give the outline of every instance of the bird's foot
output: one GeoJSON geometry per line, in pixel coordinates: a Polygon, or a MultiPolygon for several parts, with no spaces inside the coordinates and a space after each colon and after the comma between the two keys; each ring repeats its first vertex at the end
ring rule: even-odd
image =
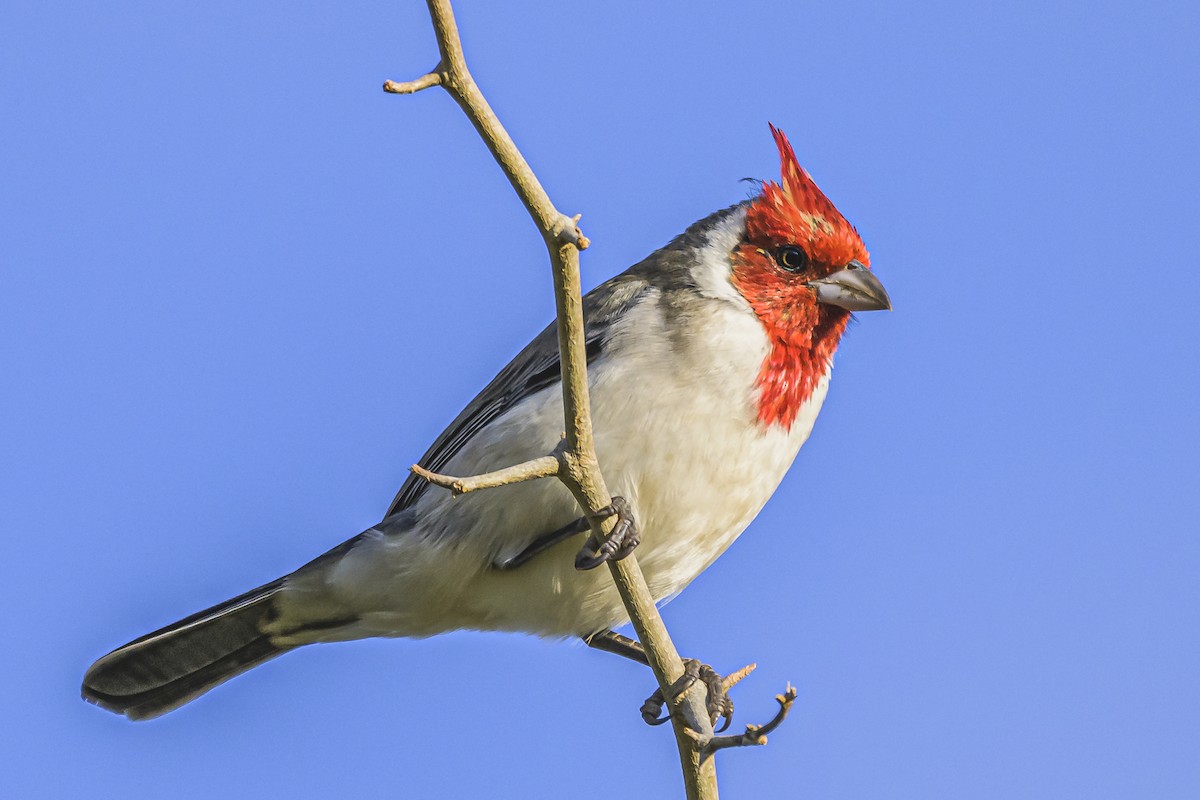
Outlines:
{"type": "MultiPolygon", "coordinates": [[[[698,680],[703,682],[707,690],[707,698],[706,705],[711,724],[715,727],[719,719],[724,719],[724,724],[715,732],[720,733],[727,729],[731,723],[734,707],[727,690],[736,680],[728,682],[709,665],[704,664],[695,659],[685,659],[684,664],[685,670],[683,676],[671,687],[672,703],[685,692],[698,680]]],[[[642,717],[649,725],[660,725],[670,720],[670,713],[660,717],[664,706],[667,702],[662,690],[658,688],[645,702],[641,708],[642,717]]],[[[737,674],[737,681],[745,675],[737,674]]]]}
{"type": "MultiPolygon", "coordinates": [[[[684,659],[684,674],[669,688],[671,706],[697,681],[703,681],[707,691],[706,709],[710,717],[710,724],[715,726],[718,719],[724,718],[725,722],[718,733],[726,730],[730,725],[734,707],[727,692],[756,669],[756,664],[750,664],[722,678],[711,666],[694,659],[684,659]]],[[[596,633],[583,638],[588,647],[613,653],[645,665],[649,664],[645,649],[637,641],[609,630],[596,633]]],[[[661,725],[669,719],[669,714],[659,717],[667,703],[666,696],[660,689],[648,698],[641,708],[642,717],[649,725],[661,725]]],[[[769,732],[764,728],[763,733],[769,732]]]]}
{"type": "Polygon", "coordinates": [[[611,532],[602,544],[597,543],[593,533],[576,556],[575,567],[579,570],[590,570],[610,560],[619,561],[628,556],[640,543],[640,533],[631,509],[623,497],[614,496],[610,504],[589,516],[589,520],[602,520],[615,515],[618,519],[611,532]]]}

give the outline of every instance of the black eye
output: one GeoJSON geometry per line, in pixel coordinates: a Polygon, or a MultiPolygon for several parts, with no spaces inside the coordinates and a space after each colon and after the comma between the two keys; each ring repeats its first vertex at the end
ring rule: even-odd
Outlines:
{"type": "Polygon", "coordinates": [[[777,264],[782,268],[791,272],[799,272],[804,270],[808,265],[808,258],[804,251],[794,245],[787,245],[777,249],[776,256],[777,264]]]}

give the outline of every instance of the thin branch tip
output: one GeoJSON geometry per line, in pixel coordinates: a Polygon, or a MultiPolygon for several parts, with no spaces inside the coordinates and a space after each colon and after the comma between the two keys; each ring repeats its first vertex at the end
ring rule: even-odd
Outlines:
{"type": "Polygon", "coordinates": [[[757,663],[752,663],[724,677],[723,682],[724,688],[727,690],[731,688],[751,674],[757,667],[757,663]]]}
{"type": "Polygon", "coordinates": [[[442,76],[439,68],[411,81],[401,82],[390,80],[385,81],[382,88],[385,92],[395,94],[412,94],[442,83],[442,76]]]}
{"type": "Polygon", "coordinates": [[[701,745],[701,750],[706,756],[710,756],[718,750],[739,747],[762,746],[767,744],[767,737],[781,725],[788,714],[797,697],[797,692],[789,681],[784,693],[774,696],[780,708],[770,721],[762,725],[748,724],[744,733],[739,735],[713,737],[701,745]]]}
{"type": "Polygon", "coordinates": [[[450,490],[453,495],[457,496],[477,490],[493,488],[549,477],[557,477],[562,469],[558,454],[552,454],[498,470],[469,477],[458,477],[440,474],[426,469],[418,464],[414,464],[409,470],[431,484],[450,490]]]}
{"type": "Polygon", "coordinates": [[[411,472],[417,475],[429,483],[449,490],[456,496],[462,493],[463,489],[461,479],[443,475],[427,470],[418,464],[413,464],[410,468],[411,472]]]}

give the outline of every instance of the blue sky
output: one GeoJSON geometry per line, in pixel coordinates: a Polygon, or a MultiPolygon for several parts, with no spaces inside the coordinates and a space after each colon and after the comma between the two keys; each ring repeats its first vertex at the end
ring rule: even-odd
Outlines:
{"type": "MultiPolygon", "coordinates": [[[[702,215],[746,197],[745,177],[773,177],[778,167],[766,122],[787,130],[804,165],[863,234],[897,310],[864,316],[842,344],[828,402],[810,441],[773,501],[735,546],[664,612],[680,649],[728,671],[757,660],[760,670],[736,690],[737,724],[764,719],[788,679],[800,690],[795,713],[764,749],[726,754],[720,769],[727,797],[1195,798],[1200,792],[1200,468],[1200,375],[1194,295],[1200,88],[1195,4],[749,3],[457,4],[473,72],[558,205],[585,216],[587,286],[632,264],[702,215]]],[[[1,592],[4,794],[20,798],[98,796],[330,796],[667,797],[679,792],[671,734],[641,725],[636,709],[653,684],[636,666],[572,645],[481,633],[308,648],[264,666],[162,720],[136,726],[80,702],[77,683],[92,659],[133,637],[283,573],[376,521],[426,444],[554,312],[546,262],[538,235],[461,112],[444,93],[386,97],[381,82],[418,76],[437,60],[423,3],[295,4],[282,11],[243,3],[6,4],[0,13],[0,499],[9,549],[1,592]]]]}

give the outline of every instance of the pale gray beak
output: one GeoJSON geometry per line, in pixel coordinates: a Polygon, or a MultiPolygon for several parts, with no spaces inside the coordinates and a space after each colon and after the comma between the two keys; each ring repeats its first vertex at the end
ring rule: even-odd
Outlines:
{"type": "Polygon", "coordinates": [[[818,302],[834,305],[850,311],[891,310],[890,299],[880,280],[862,264],[852,260],[846,268],[825,278],[808,282],[806,285],[815,292],[818,302]]]}

